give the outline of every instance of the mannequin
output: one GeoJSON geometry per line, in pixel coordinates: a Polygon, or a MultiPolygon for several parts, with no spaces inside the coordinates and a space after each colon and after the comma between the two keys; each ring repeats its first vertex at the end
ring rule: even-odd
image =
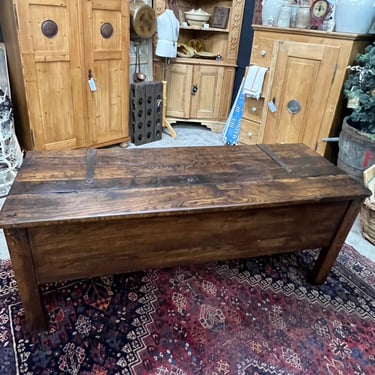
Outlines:
{"type": "Polygon", "coordinates": [[[174,12],[170,9],[166,9],[161,15],[157,17],[157,44],[155,53],[157,56],[169,58],[175,58],[177,54],[177,43],[179,32],[179,22],[175,16],[174,12]]]}
{"type": "Polygon", "coordinates": [[[162,82],[163,84],[163,126],[168,128],[171,134],[172,138],[176,138],[177,136],[174,130],[167,120],[166,117],[167,84],[166,78],[166,64],[168,58],[175,58],[177,55],[177,43],[179,32],[179,22],[175,16],[173,10],[167,9],[161,15],[157,17],[157,44],[155,52],[157,56],[165,58],[164,71],[164,77],[162,82]]]}

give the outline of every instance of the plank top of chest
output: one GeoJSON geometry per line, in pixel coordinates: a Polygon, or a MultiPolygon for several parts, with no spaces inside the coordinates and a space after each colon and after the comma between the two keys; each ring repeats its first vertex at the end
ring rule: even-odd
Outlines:
{"type": "Polygon", "coordinates": [[[368,190],[303,144],[273,145],[195,147],[177,148],[113,149],[33,152],[28,153],[0,215],[0,227],[29,227],[65,222],[107,220],[130,217],[160,216],[200,212],[211,212],[281,206],[338,200],[349,200],[369,196],[368,190]]]}

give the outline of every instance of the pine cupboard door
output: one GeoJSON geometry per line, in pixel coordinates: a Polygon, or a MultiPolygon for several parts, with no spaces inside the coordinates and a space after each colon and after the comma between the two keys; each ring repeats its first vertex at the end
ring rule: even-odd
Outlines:
{"type": "Polygon", "coordinates": [[[276,53],[271,65],[271,71],[274,71],[272,86],[268,100],[272,100],[276,107],[276,113],[268,110],[264,130],[263,143],[303,143],[316,150],[318,143],[319,132],[325,112],[331,110],[327,104],[328,99],[334,78],[339,51],[339,47],[295,42],[278,42],[275,47],[276,53]]]}
{"type": "Polygon", "coordinates": [[[224,67],[211,66],[207,65],[198,65],[194,67],[194,73],[192,83],[192,89],[196,91],[195,96],[192,91],[191,102],[191,118],[210,119],[217,119],[219,116],[221,96],[226,94],[221,91],[224,78],[224,67]]]}
{"type": "Polygon", "coordinates": [[[85,91],[87,96],[88,112],[88,142],[94,146],[112,144],[115,139],[121,141],[128,136],[128,115],[129,105],[128,101],[129,79],[128,75],[129,55],[129,22],[128,1],[120,0],[94,0],[82,2],[83,6],[82,26],[84,38],[85,66],[85,91]],[[92,91],[88,84],[89,77],[95,81],[96,90],[92,91]]]}
{"type": "Polygon", "coordinates": [[[167,108],[166,112],[167,116],[187,119],[190,118],[190,103],[192,92],[192,88],[193,66],[185,64],[172,64],[167,67],[166,75],[167,85],[167,108]]]}
{"type": "Polygon", "coordinates": [[[82,58],[80,49],[79,28],[80,23],[76,1],[60,0],[31,0],[29,1],[17,1],[18,29],[18,35],[25,80],[25,93],[28,106],[31,136],[35,150],[71,149],[85,145],[85,138],[84,117],[86,110],[81,83],[82,58]]]}
{"type": "Polygon", "coordinates": [[[167,83],[167,116],[177,118],[211,120],[219,119],[223,110],[221,106],[223,95],[222,90],[225,74],[225,68],[221,67],[206,65],[172,64],[168,66],[166,75],[167,83]]]}

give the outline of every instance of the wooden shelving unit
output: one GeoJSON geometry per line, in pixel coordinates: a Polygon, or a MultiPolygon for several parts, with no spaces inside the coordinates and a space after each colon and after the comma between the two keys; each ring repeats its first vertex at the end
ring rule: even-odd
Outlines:
{"type": "MultiPolygon", "coordinates": [[[[206,51],[220,55],[220,60],[194,57],[190,58],[179,57],[170,60],[164,73],[165,65],[162,59],[154,57],[154,79],[162,80],[165,73],[168,84],[166,115],[170,122],[185,121],[198,122],[218,132],[222,130],[230,110],[231,96],[236,68],[239,43],[242,25],[243,10],[245,1],[241,0],[230,1],[214,0],[179,1],[179,12],[181,24],[179,34],[179,43],[185,43],[192,39],[197,39],[203,42],[206,51]],[[225,29],[215,27],[204,28],[197,26],[184,26],[184,12],[193,9],[200,9],[212,14],[215,7],[223,7],[230,8],[228,23],[225,29]]],[[[165,1],[156,0],[153,5],[158,16],[165,11],[165,1]]]]}

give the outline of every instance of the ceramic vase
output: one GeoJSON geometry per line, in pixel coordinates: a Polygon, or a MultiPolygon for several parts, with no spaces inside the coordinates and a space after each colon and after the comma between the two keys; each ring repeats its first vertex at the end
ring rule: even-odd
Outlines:
{"type": "Polygon", "coordinates": [[[335,8],[335,13],[336,31],[339,32],[354,33],[358,34],[367,33],[371,26],[374,21],[375,15],[375,4],[374,0],[337,0],[335,8]]]}

